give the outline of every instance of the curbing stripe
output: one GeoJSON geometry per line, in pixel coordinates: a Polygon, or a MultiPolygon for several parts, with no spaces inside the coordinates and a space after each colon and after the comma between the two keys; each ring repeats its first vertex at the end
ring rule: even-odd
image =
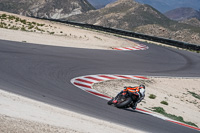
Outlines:
{"type": "Polygon", "coordinates": [[[103,79],[99,79],[94,77],[86,76],[88,77],[84,77],[90,79],[97,81],[105,81],[103,79]]]}
{"type": "Polygon", "coordinates": [[[119,75],[115,75],[117,76],[125,79],[132,79],[132,78],[119,75]]]}
{"type": "Polygon", "coordinates": [[[88,88],[92,89],[91,86],[86,85],[75,82],[74,83],[75,85],[88,88]]]}
{"type": "Polygon", "coordinates": [[[108,96],[105,95],[100,93],[99,92],[95,90],[91,87],[93,83],[102,82],[100,81],[105,81],[113,79],[144,79],[146,78],[142,76],[128,75],[113,75],[103,74],[99,74],[97,75],[88,75],[75,78],[72,79],[71,82],[73,84],[79,88],[90,93],[90,91],[94,92],[96,93],[92,93],[92,94],[107,100],[108,96]],[[89,81],[87,80],[88,78],[89,80],[89,81]]]}
{"type": "Polygon", "coordinates": [[[148,78],[141,76],[133,76],[140,79],[148,79],[148,78]]]}
{"type": "Polygon", "coordinates": [[[90,84],[93,84],[94,82],[89,81],[82,79],[75,79],[78,81],[90,84]]]}
{"type": "MultiPolygon", "coordinates": [[[[77,87],[85,91],[98,97],[102,98],[106,100],[110,100],[111,99],[110,97],[103,94],[95,90],[91,87],[93,83],[97,83],[98,82],[110,80],[117,79],[148,79],[147,77],[135,75],[113,75],[103,74],[100,74],[96,75],[88,75],[75,78],[71,79],[71,83],[77,87]]],[[[183,126],[197,130],[199,130],[200,132],[200,128],[194,127],[177,121],[169,119],[169,118],[155,114],[152,112],[145,110],[137,108],[136,107],[136,111],[142,112],[143,113],[148,114],[161,119],[178,124],[183,126]]]]}
{"type": "Polygon", "coordinates": [[[91,93],[96,96],[100,97],[104,97],[104,99],[111,100],[109,99],[113,99],[112,98],[97,92],[87,91],[87,92],[91,93]]]}
{"type": "Polygon", "coordinates": [[[112,48],[115,50],[130,51],[133,50],[145,50],[149,49],[149,47],[145,45],[141,44],[137,44],[136,46],[132,47],[125,47],[117,48],[112,48]]]}
{"type": "Polygon", "coordinates": [[[171,122],[184,126],[194,129],[199,130],[200,132],[200,128],[194,127],[180,122],[170,120],[166,120],[170,122],[171,122]]]}
{"type": "Polygon", "coordinates": [[[107,76],[105,75],[98,75],[101,77],[109,79],[115,79],[117,78],[107,76]]]}

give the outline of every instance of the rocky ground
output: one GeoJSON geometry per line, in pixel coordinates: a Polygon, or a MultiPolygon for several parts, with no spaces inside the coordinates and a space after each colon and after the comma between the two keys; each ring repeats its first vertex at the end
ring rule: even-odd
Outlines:
{"type": "MultiPolygon", "coordinates": [[[[200,45],[200,33],[198,32],[191,32],[191,29],[172,30],[156,24],[148,24],[150,25],[140,26],[134,29],[134,31],[140,33],[144,33],[148,35],[161,37],[163,38],[167,38],[173,40],[177,40],[183,42],[185,42],[193,44],[200,45]]],[[[198,23],[195,24],[198,25],[198,23]]],[[[176,27],[175,24],[174,27],[176,27]]]]}

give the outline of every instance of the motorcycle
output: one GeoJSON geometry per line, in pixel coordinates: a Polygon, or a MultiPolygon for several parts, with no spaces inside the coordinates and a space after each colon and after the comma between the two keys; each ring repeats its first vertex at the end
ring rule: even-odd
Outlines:
{"type": "Polygon", "coordinates": [[[128,91],[124,92],[124,91],[120,93],[114,98],[113,98],[106,103],[109,105],[113,105],[118,108],[127,108],[131,107],[134,103],[135,102],[137,101],[138,96],[128,91]]]}

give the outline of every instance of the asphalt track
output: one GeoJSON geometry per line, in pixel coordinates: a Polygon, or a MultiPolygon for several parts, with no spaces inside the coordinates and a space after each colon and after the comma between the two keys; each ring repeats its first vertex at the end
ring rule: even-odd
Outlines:
{"type": "Polygon", "coordinates": [[[188,133],[199,132],[199,131],[176,124],[159,119],[149,115],[129,110],[118,109],[107,105],[107,101],[89,94],[74,86],[69,82],[72,78],[85,75],[96,74],[116,74],[162,76],[175,76],[200,77],[200,54],[159,46],[151,44],[145,44],[150,47],[148,50],[140,51],[118,51],[96,50],[73,48],[56,47],[50,46],[29,44],[9,41],[0,40],[0,88],[4,90],[12,92],[37,100],[80,113],[112,122],[119,123],[134,128],[150,132],[167,133],[188,133]]]}

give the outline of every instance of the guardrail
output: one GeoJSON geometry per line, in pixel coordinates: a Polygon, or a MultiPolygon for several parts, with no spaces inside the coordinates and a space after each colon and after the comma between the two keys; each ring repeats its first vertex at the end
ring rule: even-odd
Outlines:
{"type": "Polygon", "coordinates": [[[190,50],[193,50],[197,52],[200,52],[200,45],[197,45],[184,42],[177,41],[164,38],[152,36],[143,34],[130,31],[118,29],[105,27],[96,25],[89,24],[77,22],[70,21],[66,21],[55,19],[39,18],[37,19],[41,19],[53,21],[63,23],[79,26],[93,29],[103,31],[112,33],[126,36],[138,38],[146,40],[154,41],[155,42],[163,43],[168,45],[177,47],[190,50]]]}

